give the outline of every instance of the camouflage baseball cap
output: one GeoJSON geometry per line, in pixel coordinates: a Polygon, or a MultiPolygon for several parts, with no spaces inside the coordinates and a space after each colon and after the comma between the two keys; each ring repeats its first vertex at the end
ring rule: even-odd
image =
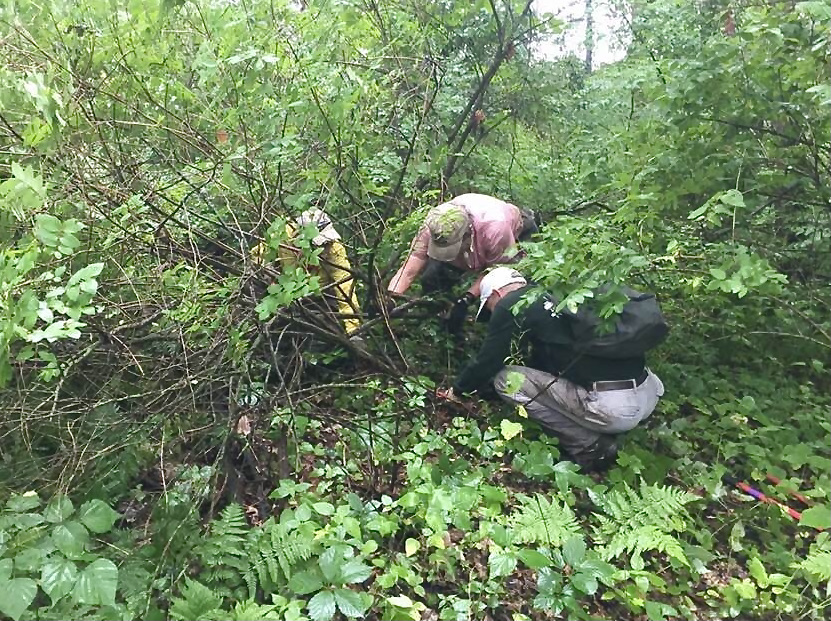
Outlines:
{"type": "Polygon", "coordinates": [[[444,203],[433,208],[428,212],[425,222],[430,234],[427,252],[429,257],[439,261],[448,262],[453,261],[458,255],[465,235],[470,229],[470,217],[463,207],[450,203],[444,203]]]}

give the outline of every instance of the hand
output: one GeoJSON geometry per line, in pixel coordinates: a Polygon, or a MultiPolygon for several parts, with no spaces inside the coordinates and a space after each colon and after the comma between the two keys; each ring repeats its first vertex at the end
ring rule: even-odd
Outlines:
{"type": "Polygon", "coordinates": [[[456,403],[461,403],[461,401],[455,394],[452,387],[446,389],[438,388],[436,391],[436,396],[441,399],[450,401],[456,403]]]}
{"type": "Polygon", "coordinates": [[[446,323],[446,327],[449,332],[455,334],[460,333],[468,313],[468,308],[474,299],[474,297],[469,291],[456,301],[447,318],[446,323]]]}

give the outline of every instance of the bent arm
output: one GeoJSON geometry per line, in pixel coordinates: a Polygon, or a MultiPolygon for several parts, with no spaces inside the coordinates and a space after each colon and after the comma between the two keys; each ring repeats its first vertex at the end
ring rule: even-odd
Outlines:
{"type": "Polygon", "coordinates": [[[398,270],[391,280],[388,287],[388,291],[395,294],[402,294],[407,291],[415,279],[423,270],[426,265],[427,261],[412,254],[410,254],[403,265],[398,270]]]}
{"type": "Polygon", "coordinates": [[[388,286],[388,292],[395,294],[402,294],[406,292],[412,284],[415,279],[424,269],[427,263],[427,251],[429,232],[423,226],[412,242],[410,252],[406,260],[393,277],[388,286]]]}
{"type": "Polygon", "coordinates": [[[514,333],[518,326],[517,319],[509,309],[499,306],[495,309],[490,321],[487,335],[477,355],[469,361],[457,378],[453,386],[453,390],[456,395],[480,389],[502,369],[509,354],[514,333]]]}

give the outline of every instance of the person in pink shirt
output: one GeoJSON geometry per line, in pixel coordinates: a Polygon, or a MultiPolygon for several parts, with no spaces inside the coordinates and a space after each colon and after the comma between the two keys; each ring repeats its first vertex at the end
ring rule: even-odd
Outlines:
{"type": "MultiPolygon", "coordinates": [[[[493,265],[513,262],[518,259],[517,242],[530,238],[538,229],[532,212],[488,195],[470,193],[460,195],[447,202],[432,208],[428,213],[424,223],[412,243],[408,257],[389,283],[388,289],[391,294],[402,294],[407,291],[416,278],[421,275],[422,290],[427,293],[450,289],[468,272],[481,272],[493,265]]],[[[456,332],[462,327],[469,304],[479,296],[480,274],[462,297],[457,300],[448,318],[447,327],[452,332],[456,332]]]]}

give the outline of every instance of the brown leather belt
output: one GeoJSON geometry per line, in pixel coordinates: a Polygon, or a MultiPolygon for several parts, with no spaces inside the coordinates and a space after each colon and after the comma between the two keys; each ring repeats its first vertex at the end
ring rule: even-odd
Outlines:
{"type": "Polygon", "coordinates": [[[620,390],[630,390],[642,384],[648,376],[648,372],[646,370],[639,378],[635,379],[598,381],[592,383],[592,389],[597,392],[613,391],[620,390]]]}

